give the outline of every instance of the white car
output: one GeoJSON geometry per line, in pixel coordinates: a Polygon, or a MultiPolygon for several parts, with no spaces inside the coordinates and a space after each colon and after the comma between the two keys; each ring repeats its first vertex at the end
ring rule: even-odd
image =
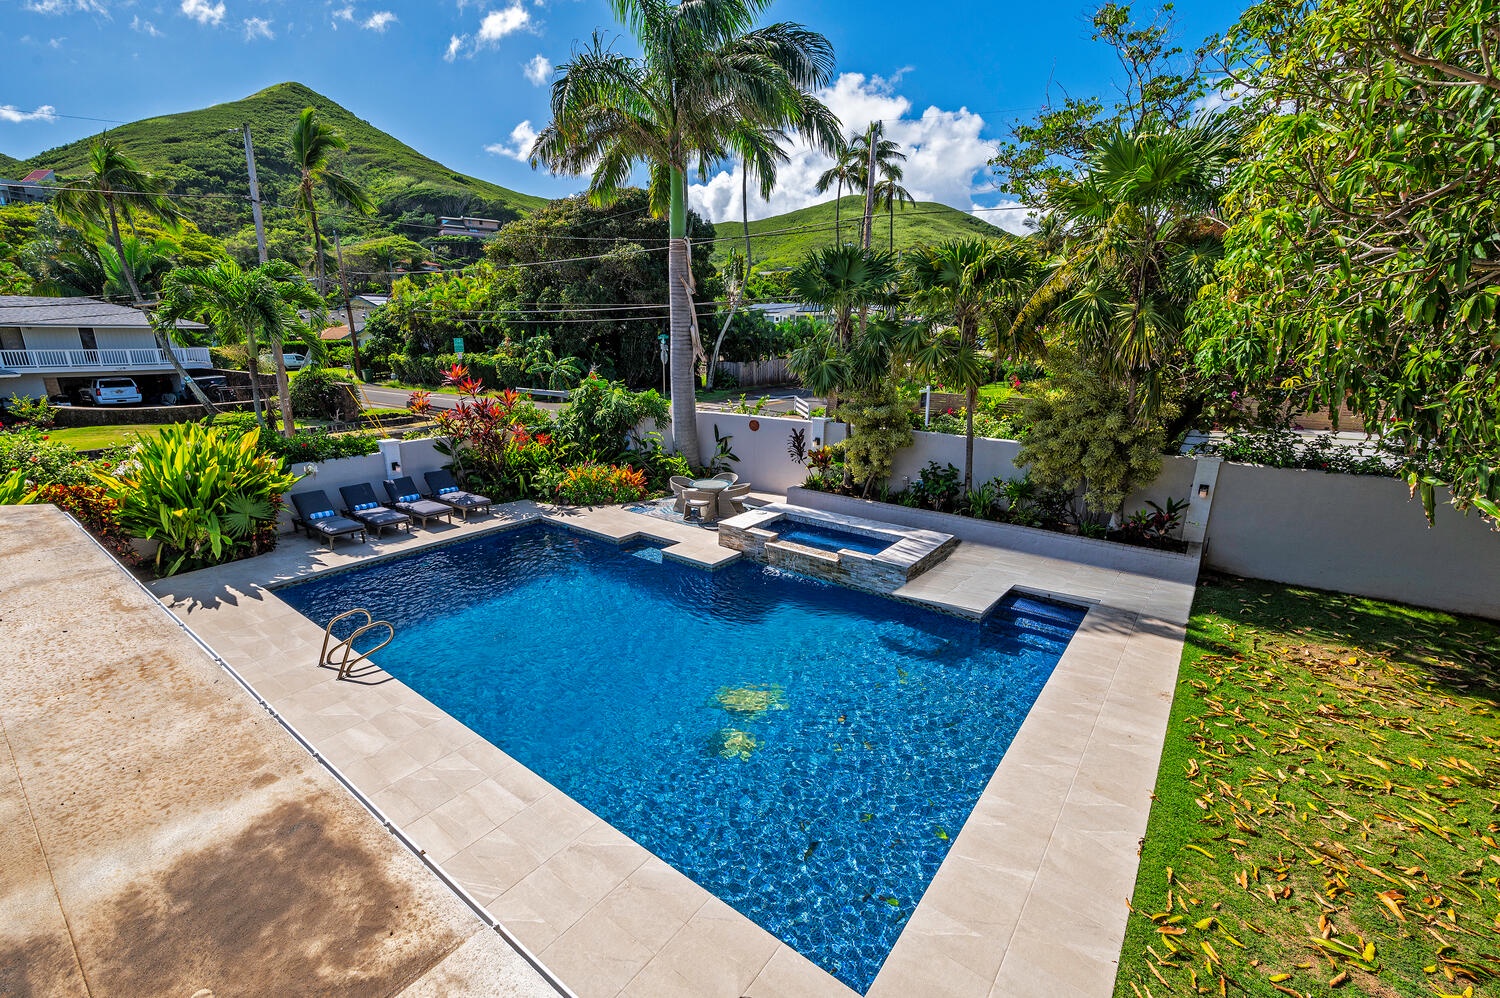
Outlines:
{"type": "MultiPolygon", "coordinates": [[[[292,352],[283,352],[283,358],[286,370],[297,370],[307,365],[308,359],[307,354],[292,352]]],[[[259,361],[262,367],[268,370],[274,370],[275,364],[273,355],[265,354],[260,357],[259,361]]]]}
{"type": "Polygon", "coordinates": [[[127,378],[102,378],[91,381],[78,391],[81,401],[97,405],[129,405],[142,403],[143,396],[133,379],[127,378]]]}

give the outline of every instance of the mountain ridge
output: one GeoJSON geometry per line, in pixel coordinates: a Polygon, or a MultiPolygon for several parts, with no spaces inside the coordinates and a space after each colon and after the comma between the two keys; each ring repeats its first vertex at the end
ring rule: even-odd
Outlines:
{"type": "MultiPolygon", "coordinates": [[[[808,251],[836,244],[835,204],[832,200],[749,222],[755,267],[772,270],[794,267],[808,251]]],[[[895,250],[902,251],[921,244],[971,236],[1000,239],[1008,237],[1005,231],[973,215],[937,202],[918,202],[895,211],[895,250]]],[[[739,221],[715,222],[716,236],[713,254],[716,264],[723,263],[732,251],[744,252],[743,225],[739,221]]],[[[840,200],[838,212],[843,242],[856,240],[863,213],[863,195],[848,195],[840,200]]],[[[874,219],[872,245],[879,250],[889,248],[889,216],[881,211],[874,219]]]]}
{"type": "MultiPolygon", "coordinates": [[[[509,220],[543,205],[550,199],[517,191],[449,169],[306,85],[290,81],[273,85],[239,100],[139,120],[110,128],[107,132],[127,154],[168,183],[169,189],[193,207],[189,213],[204,230],[223,237],[249,223],[248,186],[240,126],[249,122],[255,144],[257,170],[269,224],[296,226],[291,210],[297,174],[290,157],[290,135],[298,113],[306,106],[317,107],[321,120],[337,129],[349,143],[348,151],[338,156],[339,167],[359,181],[377,204],[377,221],[349,217],[347,228],[359,231],[376,227],[400,232],[404,215],[409,229],[425,225],[427,216],[470,214],[509,220]]],[[[90,136],[49,149],[21,161],[9,156],[18,171],[50,166],[62,177],[76,176],[85,165],[90,136]]]]}

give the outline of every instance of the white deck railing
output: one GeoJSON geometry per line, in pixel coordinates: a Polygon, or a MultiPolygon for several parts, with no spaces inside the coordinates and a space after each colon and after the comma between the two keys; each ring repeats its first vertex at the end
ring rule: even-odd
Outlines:
{"type": "MultiPolygon", "coordinates": [[[[171,369],[171,365],[164,352],[156,348],[131,348],[127,349],[74,349],[0,350],[0,367],[21,371],[49,372],[159,370],[171,369]]],[[[175,347],[173,351],[185,368],[207,368],[212,366],[208,347],[175,347]]]]}

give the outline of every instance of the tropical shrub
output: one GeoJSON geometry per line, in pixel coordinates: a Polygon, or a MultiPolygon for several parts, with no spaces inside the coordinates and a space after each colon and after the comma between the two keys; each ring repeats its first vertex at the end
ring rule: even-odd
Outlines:
{"type": "Polygon", "coordinates": [[[692,477],[693,471],[686,458],[681,454],[667,450],[662,444],[661,433],[650,432],[638,447],[621,455],[621,461],[645,472],[647,479],[647,488],[652,494],[669,492],[669,479],[674,476],[692,477]]]}
{"type": "Polygon", "coordinates": [[[23,505],[32,502],[35,490],[32,483],[27,480],[24,473],[19,470],[14,470],[0,477],[0,505],[23,505]]]}
{"type": "Polygon", "coordinates": [[[185,567],[200,568],[268,550],[275,545],[275,520],[282,495],[296,483],[296,477],[282,471],[279,460],[259,451],[259,429],[238,435],[195,423],[171,425],[132,447],[129,461],[114,469],[114,473],[95,473],[110,499],[118,504],[118,523],[132,536],[161,542],[154,565],[161,574],[171,575],[185,567]]]}
{"type": "Polygon", "coordinates": [[[10,415],[21,423],[39,428],[49,428],[55,423],[56,410],[46,396],[35,398],[13,393],[5,404],[5,409],[10,415]]]}
{"type": "Polygon", "coordinates": [[[283,458],[289,464],[308,462],[318,462],[374,454],[378,449],[378,443],[374,435],[363,433],[348,433],[334,434],[315,432],[298,432],[287,438],[276,434],[265,434],[260,439],[261,452],[283,458]]]}
{"type": "Polygon", "coordinates": [[[27,427],[0,433],[0,474],[21,473],[25,480],[32,483],[32,488],[54,484],[67,485],[80,484],[90,481],[90,462],[80,457],[76,451],[64,444],[50,440],[47,435],[34,428],[27,427]]]}
{"type": "Polygon", "coordinates": [[[851,432],[845,446],[846,466],[854,481],[863,485],[863,492],[867,495],[873,484],[884,481],[891,475],[895,453],[912,443],[912,431],[908,421],[907,410],[890,382],[882,380],[851,390],[838,407],[838,415],[849,423],[851,432]]]}
{"type": "Polygon", "coordinates": [[[347,410],[351,408],[350,389],[352,381],[325,368],[308,368],[297,372],[290,378],[288,391],[294,415],[299,417],[333,419],[355,415],[347,410]]]}
{"type": "Polygon", "coordinates": [[[1053,376],[1045,388],[1027,401],[1025,416],[1029,431],[1015,462],[1029,466],[1032,477],[1043,487],[1083,492],[1085,504],[1094,510],[1118,513],[1127,495],[1139,484],[1153,480],[1159,472],[1166,433],[1157,419],[1132,418],[1130,413],[1138,410],[1130,401],[1128,389],[1096,365],[1064,350],[1052,353],[1053,376]]]}
{"type": "Polygon", "coordinates": [[[1369,455],[1336,442],[1331,434],[1320,434],[1310,440],[1290,429],[1281,428],[1258,431],[1232,431],[1225,439],[1210,441],[1196,448],[1197,453],[1215,454],[1230,462],[1262,465],[1270,467],[1319,470],[1335,473],[1363,475],[1397,475],[1397,455],[1369,455]]]}
{"type": "Polygon", "coordinates": [[[569,403],[559,414],[556,421],[556,434],[560,441],[577,449],[579,454],[593,461],[614,459],[635,437],[636,427],[649,418],[658,428],[668,417],[668,401],[656,391],[632,392],[622,383],[608,381],[591,372],[569,396],[569,403]]]}
{"type": "Polygon", "coordinates": [[[645,496],[646,473],[626,467],[589,463],[568,469],[557,489],[558,497],[564,502],[574,505],[601,505],[635,501],[645,496]]]}

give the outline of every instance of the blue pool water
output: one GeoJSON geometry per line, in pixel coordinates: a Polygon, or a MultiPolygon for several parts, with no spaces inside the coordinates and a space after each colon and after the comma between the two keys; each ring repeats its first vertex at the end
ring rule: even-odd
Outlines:
{"type": "Polygon", "coordinates": [[[376,656],[379,665],[859,992],[867,989],[1082,618],[1082,611],[1022,598],[1004,605],[981,625],[746,562],[709,572],[675,563],[650,547],[631,551],[552,527],[530,526],[283,588],[277,594],[320,625],[342,610],[362,606],[395,624],[396,640],[376,656]]]}
{"type": "Polygon", "coordinates": [[[788,520],[771,524],[767,529],[776,531],[780,539],[824,550],[835,551],[845,548],[868,554],[877,554],[891,545],[892,541],[834,528],[788,520]]]}

